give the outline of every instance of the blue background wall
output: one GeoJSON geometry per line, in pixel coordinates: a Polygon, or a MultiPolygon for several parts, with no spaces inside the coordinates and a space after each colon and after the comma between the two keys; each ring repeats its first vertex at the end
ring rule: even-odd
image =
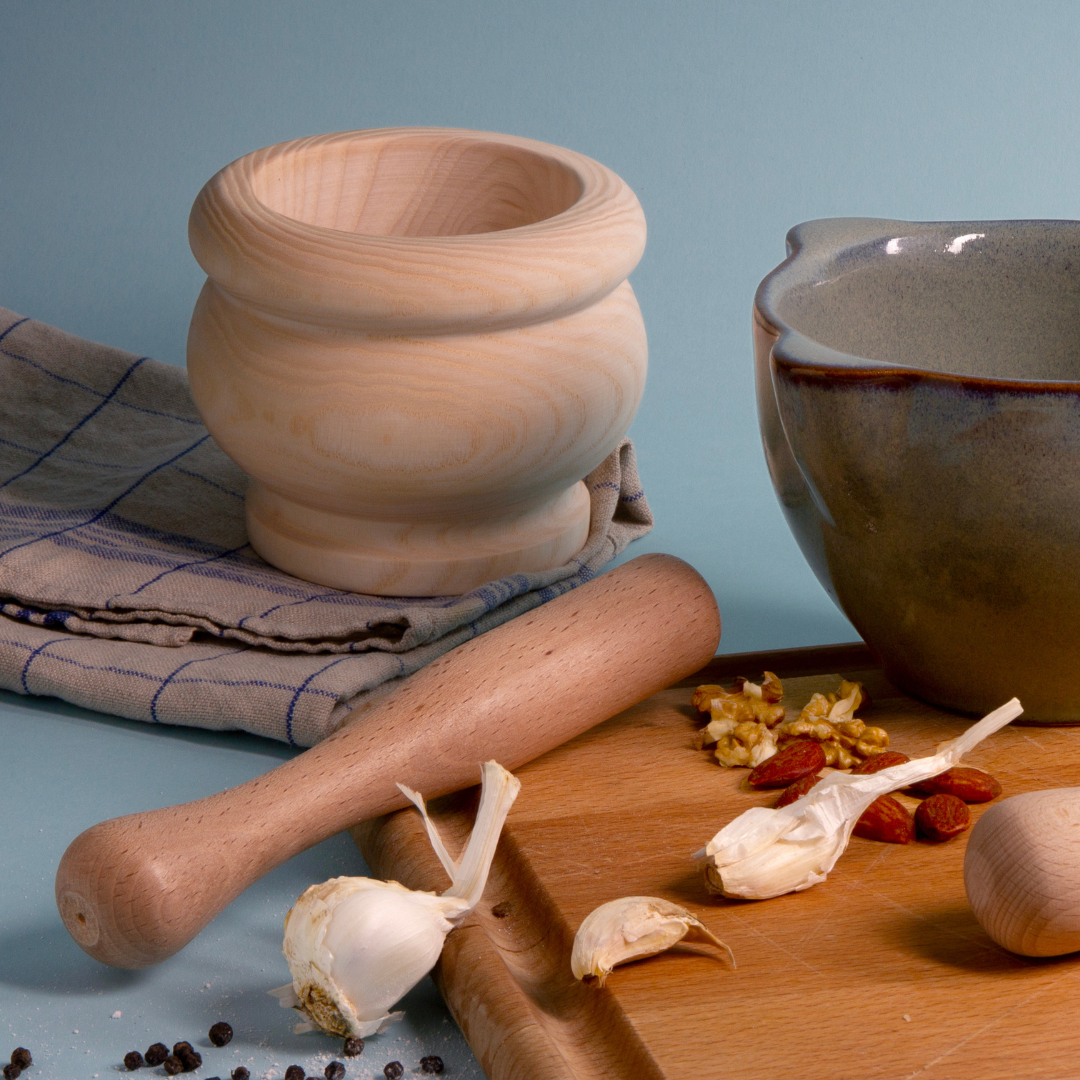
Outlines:
{"type": "Polygon", "coordinates": [[[200,186],[223,164],[262,145],[316,132],[399,124],[464,126],[526,135],[583,151],[617,170],[638,193],[650,224],[647,254],[632,279],[650,332],[651,368],[645,401],[631,431],[659,526],[636,550],[667,550],[687,558],[709,578],[725,615],[724,651],[852,639],[856,635],[812,578],[782,520],[762,462],[751,387],[750,305],[757,282],[781,259],[787,227],[816,216],[863,215],[914,218],[1077,217],[1079,8],[1070,4],[605,2],[328,2],[52,2],[1,3],[0,124],[0,304],[91,338],[182,364],[187,322],[202,276],[186,246],[186,214],[200,186]]]}

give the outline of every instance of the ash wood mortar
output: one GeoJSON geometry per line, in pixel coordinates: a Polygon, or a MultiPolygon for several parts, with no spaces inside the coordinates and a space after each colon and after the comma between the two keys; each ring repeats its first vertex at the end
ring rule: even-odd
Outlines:
{"type": "MultiPolygon", "coordinates": [[[[928,753],[972,722],[907,697],[888,682],[864,646],[720,658],[680,687],[665,690],[516,771],[523,785],[505,827],[484,899],[465,925],[451,933],[434,974],[489,1080],[772,1080],[897,1080],[913,1076],[962,1080],[1062,1080],[1076,1075],[1080,1043],[1074,1004],[1080,988],[1080,955],[1031,961],[1000,949],[978,923],[964,894],[965,836],[942,844],[889,845],[855,837],[826,882],[801,893],[756,903],[707,896],[689,857],[722,825],[752,805],[769,805],[779,793],[744,790],[745,770],[723,770],[693,743],[699,725],[689,704],[693,685],[774,670],[784,678],[789,706],[807,700],[814,690],[834,690],[840,674],[865,681],[875,704],[864,714],[889,730],[894,747],[912,755],[928,753]],[[660,957],[616,968],[603,989],[575,982],[568,968],[573,934],[592,908],[619,895],[662,896],[686,907],[732,947],[739,967],[734,971],[707,946],[681,945],[660,957]]],[[[1020,792],[1080,784],[1080,728],[1008,726],[975,749],[964,763],[990,770],[1005,788],[998,801],[970,808],[977,822],[1020,792]]],[[[415,811],[403,811],[352,830],[373,872],[415,888],[445,889],[446,882],[415,811]]],[[[464,792],[429,805],[453,853],[462,847],[475,813],[476,792],[464,792]]]]}
{"type": "Polygon", "coordinates": [[[118,967],[139,968],[161,961],[181,948],[242,890],[289,857],[359,821],[408,805],[395,784],[399,781],[432,797],[476,784],[479,763],[492,757],[512,770],[701,666],[714,653],[720,634],[719,614],[709,587],[690,566],[670,556],[646,554],[458,648],[421,670],[330,738],[261,777],[197,802],[114,819],[91,827],[74,840],[62,858],[56,877],[56,899],[63,922],[77,943],[94,958],[118,967]]]}
{"type": "Polygon", "coordinates": [[[191,391],[214,439],[252,479],[246,501],[250,543],[271,563],[307,580],[366,594],[454,595],[511,573],[550,569],[565,564],[586,543],[591,505],[582,479],[618,445],[640,403],[648,360],[644,326],[628,277],[645,248],[645,220],[636,196],[614,172],[580,154],[531,139],[456,129],[404,128],[337,133],[284,143],[244,156],[213,177],[194,203],[189,224],[190,247],[209,278],[193,311],[187,354],[191,391]]]}

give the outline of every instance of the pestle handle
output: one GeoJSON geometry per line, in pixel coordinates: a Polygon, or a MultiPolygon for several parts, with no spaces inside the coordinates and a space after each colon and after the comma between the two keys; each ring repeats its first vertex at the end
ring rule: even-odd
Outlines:
{"type": "Polygon", "coordinates": [[[396,786],[398,780],[432,798],[476,784],[480,762],[493,758],[512,770],[705,665],[713,656],[720,634],[719,612],[708,585],[693,568],[672,556],[644,555],[449,652],[407,679],[397,690],[375,701],[335,735],[260,777],[199,801],[113,819],[91,827],[70,843],[55,877],[57,905],[68,932],[89,955],[109,965],[136,969],[157,963],[179,950],[243,890],[286,859],[352,825],[408,805],[396,786]]]}

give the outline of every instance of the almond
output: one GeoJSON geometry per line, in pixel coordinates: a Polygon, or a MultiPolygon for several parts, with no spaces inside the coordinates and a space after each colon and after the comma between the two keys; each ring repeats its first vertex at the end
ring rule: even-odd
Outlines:
{"type": "Polygon", "coordinates": [[[814,774],[802,778],[786,788],[775,805],[776,809],[790,804],[809,792],[820,779],[820,775],[814,774]]]}
{"type": "Polygon", "coordinates": [[[920,804],[915,813],[915,824],[920,835],[932,841],[938,842],[950,839],[965,831],[971,825],[971,814],[966,804],[958,797],[951,794],[940,793],[931,795],[920,804]]]}
{"type": "Polygon", "coordinates": [[[868,839],[901,844],[909,843],[915,836],[915,823],[909,811],[897,800],[889,795],[883,795],[875,799],[857,821],[853,830],[855,835],[868,839]]]}
{"type": "Polygon", "coordinates": [[[825,752],[817,742],[809,739],[795,739],[787,744],[775,754],[752,769],[748,777],[748,782],[751,787],[758,789],[786,788],[797,780],[818,773],[825,765],[825,752]]]}
{"type": "Polygon", "coordinates": [[[944,794],[954,795],[966,803],[980,803],[989,801],[1001,794],[1002,789],[1000,783],[990,774],[976,768],[956,766],[936,776],[912,785],[912,791],[927,795],[944,794]]]}
{"type": "Polygon", "coordinates": [[[868,757],[850,771],[854,774],[872,774],[892,766],[908,762],[910,758],[906,755],[896,751],[886,750],[881,753],[868,757]]]}

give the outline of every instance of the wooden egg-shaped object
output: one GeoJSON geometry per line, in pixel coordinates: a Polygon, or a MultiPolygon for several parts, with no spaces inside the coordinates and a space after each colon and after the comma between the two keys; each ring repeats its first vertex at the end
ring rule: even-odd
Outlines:
{"type": "Polygon", "coordinates": [[[618,445],[641,402],[648,352],[642,318],[627,277],[643,253],[646,223],[637,198],[615,173],[581,154],[524,138],[452,129],[403,128],[341,133],[291,141],[249,154],[223,169],[204,186],[191,211],[188,238],[207,279],[192,316],[186,359],[195,403],[214,438],[251,478],[246,505],[251,544],[266,560],[299,577],[337,588],[381,595],[455,595],[505,574],[546,570],[566,563],[585,545],[591,504],[582,479],[618,445]]]}
{"type": "Polygon", "coordinates": [[[1059,955],[1080,950],[1080,787],[1030,792],[1014,796],[987,809],[971,831],[965,855],[964,878],[968,899],[979,922],[996,943],[1017,954],[1034,957],[1059,955]]]}

